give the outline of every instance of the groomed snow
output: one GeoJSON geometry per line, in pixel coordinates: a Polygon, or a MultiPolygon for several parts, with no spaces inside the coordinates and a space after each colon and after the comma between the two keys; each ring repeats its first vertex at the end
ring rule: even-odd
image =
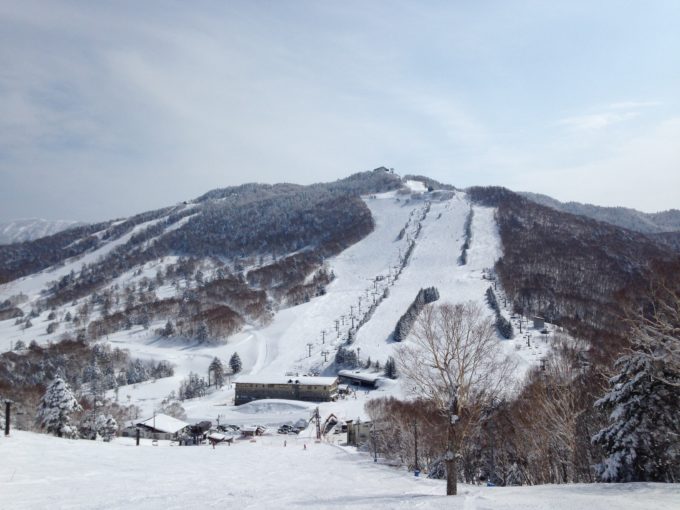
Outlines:
{"type": "Polygon", "coordinates": [[[341,508],[380,510],[385,509],[545,510],[675,510],[680,500],[680,484],[641,484],[573,485],[493,488],[459,485],[459,496],[446,498],[444,481],[417,478],[404,470],[374,463],[369,455],[353,453],[339,447],[289,436],[263,436],[255,441],[237,440],[234,445],[172,447],[162,440],[156,448],[147,439],[137,448],[130,439],[119,439],[109,443],[82,440],[74,441],[25,432],[13,432],[11,436],[0,438],[0,506],[3,510],[72,509],[160,510],[206,508],[337,510],[341,508]]]}

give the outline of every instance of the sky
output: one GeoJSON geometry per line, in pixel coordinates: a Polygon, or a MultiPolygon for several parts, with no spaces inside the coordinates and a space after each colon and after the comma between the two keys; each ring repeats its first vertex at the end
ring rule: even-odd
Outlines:
{"type": "Polygon", "coordinates": [[[115,2],[0,0],[0,221],[30,217],[91,221],[121,217],[196,197],[211,189],[249,182],[294,182],[303,184],[333,180],[384,165],[401,174],[423,174],[456,186],[495,185],[547,194],[558,199],[637,208],[649,212],[680,207],[680,2],[674,1],[387,1],[119,1],[115,2]]]}

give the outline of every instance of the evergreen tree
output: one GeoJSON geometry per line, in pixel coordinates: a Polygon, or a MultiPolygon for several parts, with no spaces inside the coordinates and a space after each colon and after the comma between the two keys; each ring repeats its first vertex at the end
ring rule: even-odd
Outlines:
{"type": "Polygon", "coordinates": [[[239,373],[242,369],[242,363],[240,357],[237,352],[234,352],[229,361],[229,365],[231,369],[234,374],[239,373]]]}
{"type": "Polygon", "coordinates": [[[439,291],[434,287],[428,287],[430,288],[420,289],[415,299],[404,314],[397,323],[393,335],[394,341],[400,342],[406,339],[419,315],[424,306],[439,299],[439,291]]]}
{"type": "Polygon", "coordinates": [[[77,430],[71,423],[71,414],[83,410],[77,401],[68,385],[61,377],[57,377],[48,387],[39,404],[36,418],[41,428],[46,429],[46,432],[57,435],[58,437],[77,438],[77,430]]]}
{"type": "Polygon", "coordinates": [[[385,376],[391,379],[397,379],[397,372],[396,363],[393,357],[390,356],[385,363],[384,368],[384,372],[385,376]]]}
{"type": "Polygon", "coordinates": [[[117,434],[118,430],[118,425],[116,421],[111,414],[102,414],[97,417],[95,425],[97,433],[105,441],[109,441],[117,434]]]}
{"type": "Polygon", "coordinates": [[[198,341],[202,343],[209,339],[209,331],[206,324],[202,323],[197,328],[195,336],[198,341]]]}
{"type": "Polygon", "coordinates": [[[352,349],[348,349],[341,346],[336,353],[335,360],[336,365],[340,367],[355,368],[358,366],[358,360],[356,352],[352,349]]]}
{"type": "Polygon", "coordinates": [[[676,387],[664,383],[658,376],[666,379],[669,375],[679,382],[678,374],[665,374],[663,358],[657,359],[657,363],[643,351],[639,349],[620,358],[614,365],[620,372],[609,380],[610,388],[603,398],[595,402],[596,407],[610,411],[609,424],[593,437],[593,443],[602,446],[606,458],[595,467],[601,480],[607,482],[654,481],[670,482],[680,480],[680,425],[677,418],[680,414],[680,406],[676,387]]]}
{"type": "Polygon", "coordinates": [[[164,337],[168,337],[173,336],[175,332],[175,328],[170,320],[168,320],[165,325],[163,329],[161,331],[161,335],[164,337]]]}
{"type": "Polygon", "coordinates": [[[181,383],[179,390],[179,399],[182,400],[205,396],[207,385],[205,380],[199,377],[197,373],[190,372],[189,376],[181,383]]]}
{"type": "Polygon", "coordinates": [[[609,425],[598,432],[593,438],[593,442],[603,447],[605,458],[597,467],[601,479],[605,481],[650,481],[677,482],[680,478],[680,400],[677,393],[680,382],[680,295],[661,285],[652,297],[652,301],[630,326],[634,341],[632,350],[617,360],[614,367],[619,371],[610,381],[609,391],[595,405],[610,412],[609,425]]]}
{"type": "Polygon", "coordinates": [[[224,383],[224,369],[223,365],[221,361],[217,356],[212,361],[209,367],[209,375],[212,371],[212,380],[215,386],[221,387],[224,383]]]}

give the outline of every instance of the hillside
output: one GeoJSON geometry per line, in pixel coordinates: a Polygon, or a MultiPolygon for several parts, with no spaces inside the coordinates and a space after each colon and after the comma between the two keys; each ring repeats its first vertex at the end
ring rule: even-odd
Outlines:
{"type": "Polygon", "coordinates": [[[605,207],[575,202],[561,202],[548,196],[529,192],[523,192],[519,194],[538,204],[547,206],[560,211],[587,217],[641,233],[655,234],[680,231],[680,210],[675,209],[654,213],[646,213],[629,208],[619,207],[605,207]]]}
{"type": "Polygon", "coordinates": [[[81,224],[80,222],[65,220],[25,219],[4,222],[0,222],[0,245],[17,243],[21,242],[34,240],[51,235],[69,228],[72,228],[81,224]]]}

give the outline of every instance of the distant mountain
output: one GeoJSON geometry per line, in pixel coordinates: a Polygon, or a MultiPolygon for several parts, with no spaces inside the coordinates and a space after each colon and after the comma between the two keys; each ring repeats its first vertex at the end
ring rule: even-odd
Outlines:
{"type": "Polygon", "coordinates": [[[81,222],[64,220],[26,219],[20,219],[6,222],[0,222],[0,244],[9,244],[32,240],[51,235],[69,228],[83,224],[81,222]]]}
{"type": "Polygon", "coordinates": [[[651,234],[680,231],[680,210],[675,209],[654,213],[645,213],[634,209],[621,207],[604,207],[576,202],[562,202],[545,195],[527,192],[518,193],[536,203],[561,211],[584,216],[642,233],[651,234]]]}

